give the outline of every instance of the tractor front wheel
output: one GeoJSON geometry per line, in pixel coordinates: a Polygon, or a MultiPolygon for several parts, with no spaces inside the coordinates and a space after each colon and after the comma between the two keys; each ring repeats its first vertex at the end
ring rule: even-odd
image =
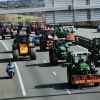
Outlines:
{"type": "Polygon", "coordinates": [[[17,49],[13,51],[13,60],[18,60],[19,58],[19,53],[17,49]]]}
{"type": "Polygon", "coordinates": [[[50,64],[55,65],[57,64],[57,58],[53,50],[51,48],[49,51],[49,56],[50,64]]]}
{"type": "Polygon", "coordinates": [[[31,60],[36,60],[36,54],[34,48],[30,48],[30,56],[31,60]]]}

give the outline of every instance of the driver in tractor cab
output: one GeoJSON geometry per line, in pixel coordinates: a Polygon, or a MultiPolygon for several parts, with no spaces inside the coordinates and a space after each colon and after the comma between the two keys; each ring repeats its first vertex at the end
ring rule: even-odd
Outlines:
{"type": "Polygon", "coordinates": [[[92,61],[90,69],[92,73],[96,73],[97,71],[95,67],[95,65],[92,61]]]}
{"type": "Polygon", "coordinates": [[[85,59],[81,59],[79,62],[79,67],[81,71],[88,70],[90,70],[90,66],[83,60],[85,59]]]}

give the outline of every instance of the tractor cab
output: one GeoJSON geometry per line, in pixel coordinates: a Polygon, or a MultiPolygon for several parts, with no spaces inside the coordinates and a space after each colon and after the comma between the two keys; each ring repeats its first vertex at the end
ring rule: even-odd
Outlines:
{"type": "Polygon", "coordinates": [[[71,58],[69,62],[71,62],[71,65],[75,67],[73,67],[74,72],[79,72],[80,75],[80,72],[84,72],[82,71],[84,70],[90,69],[90,64],[91,64],[90,60],[90,56],[91,54],[88,50],[88,49],[82,47],[77,45],[78,46],[70,46],[68,49],[68,50],[70,53],[69,57],[71,58]],[[74,71],[74,69],[75,69],[75,70],[74,71]]]}
{"type": "Polygon", "coordinates": [[[49,49],[49,56],[50,64],[58,64],[58,62],[65,62],[66,61],[67,53],[68,44],[67,44],[66,40],[63,39],[59,39],[53,42],[53,46],[49,49]]]}
{"type": "Polygon", "coordinates": [[[73,63],[78,63],[82,58],[86,63],[88,61],[91,54],[88,50],[88,49],[85,48],[81,46],[77,45],[73,46],[69,46],[68,51],[69,51],[71,56],[73,60],[73,63]]]}
{"type": "Polygon", "coordinates": [[[84,61],[84,62],[88,61],[88,58],[90,54],[89,52],[74,52],[76,53],[73,52],[72,54],[74,62],[74,63],[78,63],[82,58],[84,61]]]}

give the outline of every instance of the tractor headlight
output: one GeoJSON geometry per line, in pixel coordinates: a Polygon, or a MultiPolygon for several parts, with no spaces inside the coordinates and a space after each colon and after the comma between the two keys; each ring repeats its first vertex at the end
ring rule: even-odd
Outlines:
{"type": "Polygon", "coordinates": [[[62,51],[64,52],[61,52],[62,55],[66,55],[66,52],[62,51]]]}
{"type": "Polygon", "coordinates": [[[29,43],[30,48],[31,47],[34,47],[35,46],[34,43],[29,43]]]}

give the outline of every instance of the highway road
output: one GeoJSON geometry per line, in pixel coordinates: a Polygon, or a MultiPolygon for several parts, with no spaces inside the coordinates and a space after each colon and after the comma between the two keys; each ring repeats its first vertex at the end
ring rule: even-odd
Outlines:
{"type": "Polygon", "coordinates": [[[92,94],[83,94],[69,95],[62,95],[54,96],[40,97],[27,97],[23,98],[25,97],[18,98],[14,98],[10,99],[12,98],[8,99],[1,99],[4,100],[99,100],[100,96],[100,93],[92,93],[94,94],[90,93],[92,94]]]}
{"type": "MultiPolygon", "coordinates": [[[[74,89],[67,85],[67,70],[66,66],[63,66],[60,64],[56,66],[51,66],[49,63],[49,61],[48,52],[41,52],[37,51],[36,56],[37,54],[37,60],[31,60],[31,61],[27,59],[24,61],[17,61],[16,63],[20,73],[20,77],[17,76],[18,73],[16,71],[16,75],[14,79],[12,80],[4,79],[0,79],[0,97],[19,97],[21,96],[30,97],[29,99],[27,98],[20,98],[17,100],[24,100],[22,99],[29,100],[95,100],[95,99],[100,97],[99,93],[94,94],[94,93],[89,94],[91,93],[89,92],[100,92],[100,87],[90,87],[92,86],[86,87],[88,86],[77,88],[79,89],[74,89]],[[2,94],[2,91],[4,91],[4,94],[2,94]],[[34,97],[38,97],[39,98],[34,98],[34,97]],[[7,91],[5,90],[6,88],[7,90],[7,91]]],[[[0,75],[4,77],[6,73],[5,72],[5,66],[7,62],[8,59],[11,58],[12,40],[3,40],[5,41],[0,40],[0,53],[1,51],[0,58],[0,75]]],[[[86,32],[82,32],[85,30],[81,28],[80,33],[83,34],[87,34],[86,32]]],[[[91,33],[93,31],[97,31],[95,30],[87,30],[91,33]]],[[[11,99],[12,98],[8,99],[11,100],[11,99]]],[[[12,100],[14,100],[13,98],[12,100]]]]}
{"type": "Polygon", "coordinates": [[[9,97],[22,96],[22,94],[19,86],[19,82],[17,81],[18,79],[16,75],[15,75],[14,79],[9,79],[9,78],[6,72],[5,72],[8,60],[9,58],[10,60],[9,53],[8,51],[7,53],[3,45],[0,43],[0,98],[5,97],[9,97]]]}

